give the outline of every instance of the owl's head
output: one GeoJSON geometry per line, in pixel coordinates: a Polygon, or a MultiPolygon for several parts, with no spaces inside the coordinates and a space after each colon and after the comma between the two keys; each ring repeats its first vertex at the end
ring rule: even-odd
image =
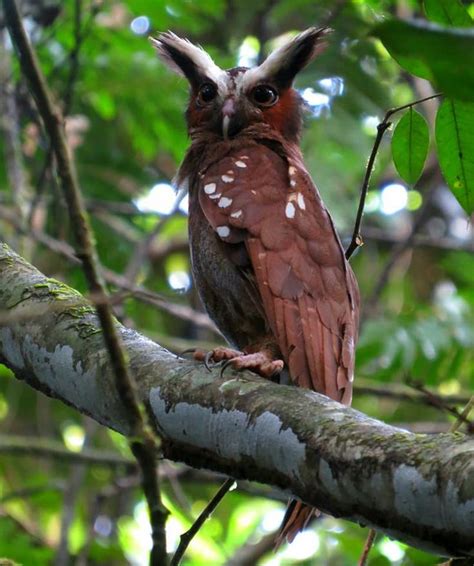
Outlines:
{"type": "Polygon", "coordinates": [[[207,52],[185,39],[180,38],[171,32],[163,33],[156,39],[151,39],[159,55],[172,70],[186,77],[191,87],[191,92],[187,115],[188,127],[192,137],[204,131],[211,132],[226,139],[235,137],[248,126],[258,123],[266,123],[289,141],[297,141],[301,127],[301,98],[292,87],[295,76],[319,53],[325,48],[325,36],[331,31],[327,28],[316,28],[312,27],[301,33],[271,53],[263,63],[251,69],[240,67],[224,70],[217,66],[207,52]]]}

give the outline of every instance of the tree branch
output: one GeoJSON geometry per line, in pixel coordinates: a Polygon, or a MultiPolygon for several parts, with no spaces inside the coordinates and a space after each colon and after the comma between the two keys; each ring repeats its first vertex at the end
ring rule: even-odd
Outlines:
{"type": "MultiPolygon", "coordinates": [[[[219,377],[219,370],[208,372],[199,364],[179,359],[145,337],[117,324],[137,385],[137,390],[163,440],[164,457],[194,466],[274,486],[330,514],[367,525],[405,542],[432,552],[457,556],[474,556],[474,446],[472,440],[460,434],[419,435],[391,427],[309,390],[275,384],[248,373],[226,372],[225,377],[219,377]]],[[[94,310],[80,294],[65,285],[46,277],[4,245],[0,249],[0,360],[31,386],[61,400],[105,425],[125,434],[130,433],[130,423],[116,390],[112,368],[103,343],[100,326],[94,310]]]]}

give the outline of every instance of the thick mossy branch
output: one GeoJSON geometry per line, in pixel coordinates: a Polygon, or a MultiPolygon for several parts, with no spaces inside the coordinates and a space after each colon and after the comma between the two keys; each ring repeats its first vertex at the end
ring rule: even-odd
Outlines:
{"type": "MultiPolygon", "coordinates": [[[[201,365],[179,359],[147,338],[117,324],[141,396],[163,440],[165,457],[233,476],[273,485],[333,515],[371,526],[405,542],[441,554],[474,556],[474,442],[461,434],[417,435],[386,425],[310,391],[274,384],[248,373],[237,374],[230,370],[221,378],[218,371],[209,373],[201,365]]],[[[128,433],[128,419],[116,393],[113,374],[100,334],[100,325],[84,298],[64,285],[47,278],[4,245],[0,250],[0,360],[30,385],[65,402],[119,432],[128,433]]]]}

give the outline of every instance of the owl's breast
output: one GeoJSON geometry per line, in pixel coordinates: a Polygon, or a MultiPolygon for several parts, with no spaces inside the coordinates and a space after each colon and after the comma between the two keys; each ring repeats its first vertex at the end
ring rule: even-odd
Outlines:
{"type": "Polygon", "coordinates": [[[258,340],[269,333],[269,327],[265,317],[259,292],[252,277],[249,258],[244,243],[230,244],[223,242],[217,235],[203,214],[197,197],[191,193],[189,211],[189,235],[192,269],[194,281],[205,309],[229,343],[240,349],[258,340]]]}

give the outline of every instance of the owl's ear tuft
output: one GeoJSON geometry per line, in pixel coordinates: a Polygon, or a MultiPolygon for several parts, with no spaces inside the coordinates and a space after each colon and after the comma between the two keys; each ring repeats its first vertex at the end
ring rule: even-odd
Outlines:
{"type": "Polygon", "coordinates": [[[333,31],[329,28],[319,28],[311,27],[299,34],[289,41],[271,53],[261,65],[251,70],[253,80],[257,82],[263,82],[267,81],[275,84],[281,88],[287,88],[291,86],[296,75],[312,60],[326,48],[327,44],[325,40],[327,35],[333,31]]]}
{"type": "Polygon", "coordinates": [[[224,71],[217,66],[207,52],[200,47],[195,45],[188,40],[180,37],[169,31],[159,35],[157,38],[150,37],[150,41],[157,51],[158,56],[163,60],[171,70],[187,78],[193,89],[197,89],[199,85],[206,81],[212,81],[217,84],[222,78],[224,71]]]}

